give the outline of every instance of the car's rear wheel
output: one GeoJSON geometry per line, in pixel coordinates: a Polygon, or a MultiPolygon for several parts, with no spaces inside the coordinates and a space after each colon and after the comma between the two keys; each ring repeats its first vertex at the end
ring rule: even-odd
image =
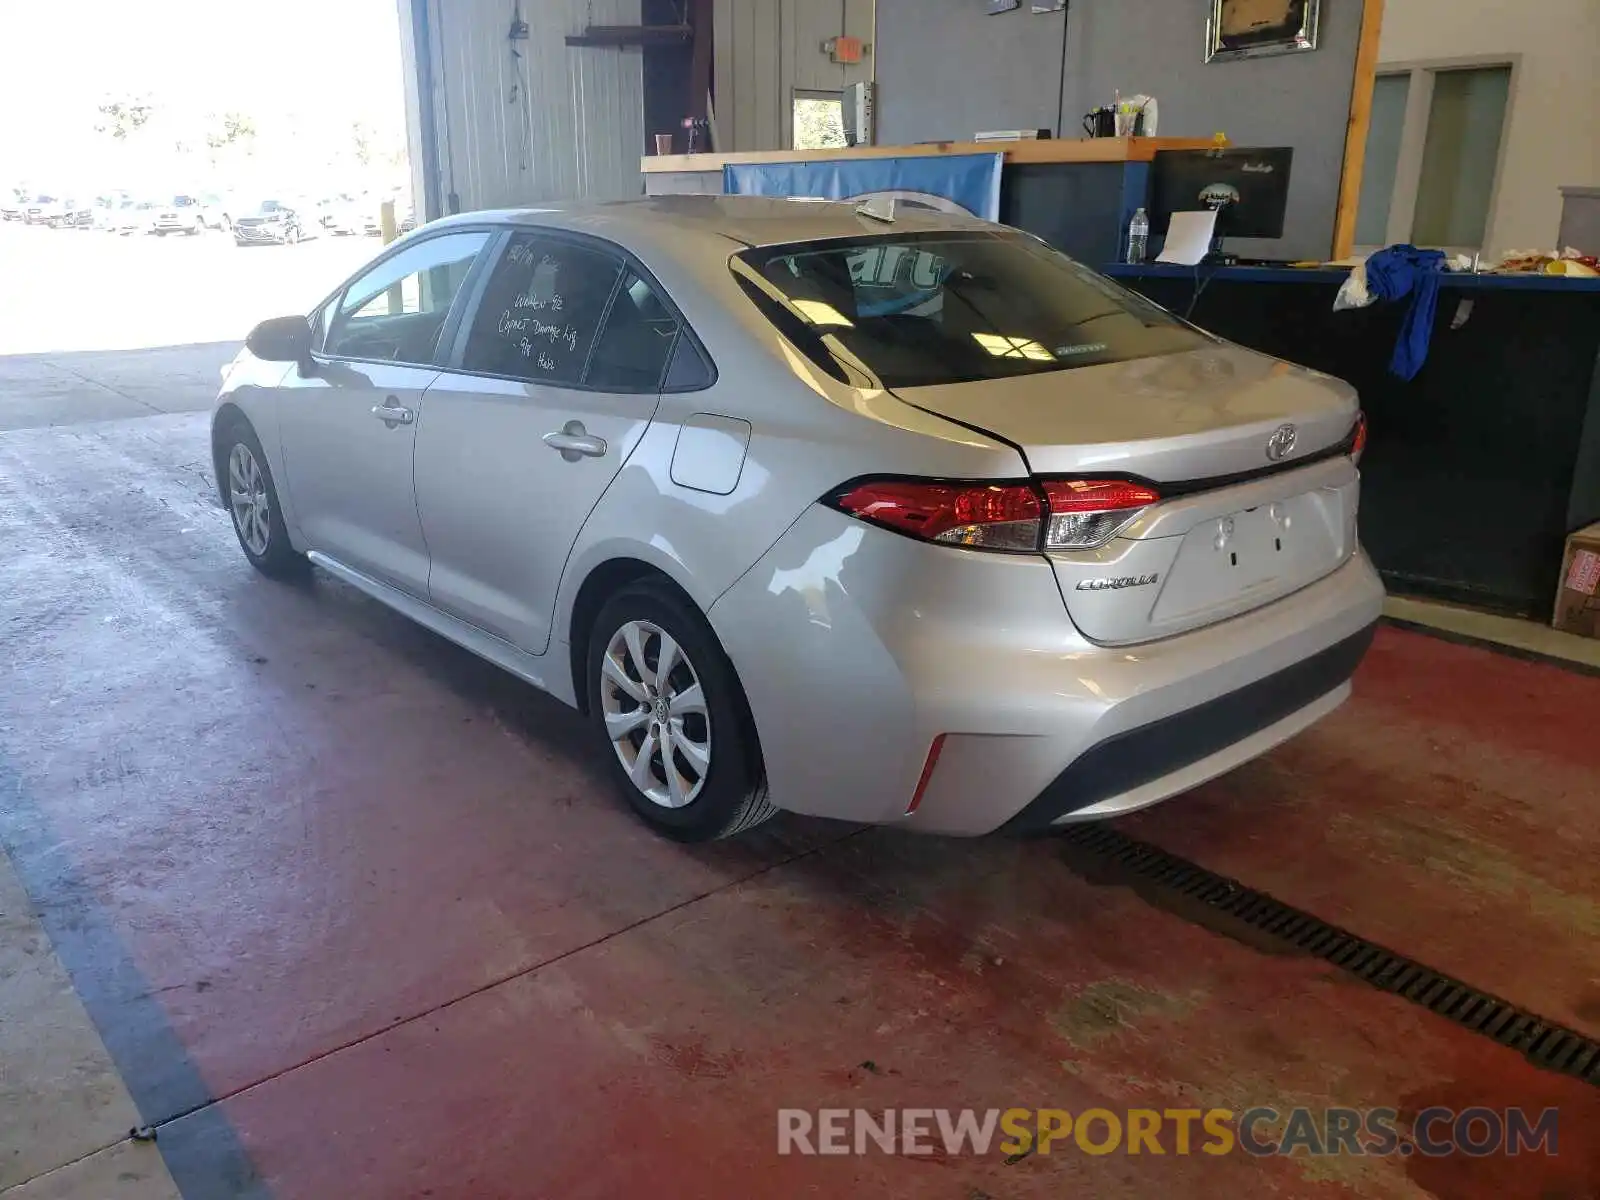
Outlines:
{"type": "Polygon", "coordinates": [[[272,476],[258,439],[252,428],[241,419],[229,424],[219,439],[218,463],[222,475],[221,489],[229,510],[240,546],[252,565],[265,574],[277,578],[290,577],[304,572],[308,562],[290,543],[272,476]]]}
{"type": "Polygon", "coordinates": [[[630,807],[656,831],[682,842],[704,841],[741,833],[765,821],[777,811],[767,799],[767,785],[746,702],[733,667],[704,618],[670,589],[646,583],[625,589],[605,603],[592,629],[587,657],[589,715],[605,747],[608,769],[630,807]]]}

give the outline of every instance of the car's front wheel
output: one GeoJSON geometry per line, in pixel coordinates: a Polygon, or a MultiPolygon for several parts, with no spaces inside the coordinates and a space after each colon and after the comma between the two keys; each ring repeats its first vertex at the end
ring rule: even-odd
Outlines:
{"type": "Polygon", "coordinates": [[[239,544],[252,565],[265,574],[277,578],[291,577],[303,572],[307,565],[305,558],[291,545],[273,480],[257,436],[248,424],[240,418],[227,426],[218,442],[218,462],[221,475],[221,490],[230,512],[239,544]]]}
{"type": "Polygon", "coordinates": [[[593,627],[587,657],[589,715],[604,745],[610,773],[631,808],[655,830],[679,841],[702,841],[738,834],[765,821],[777,811],[767,799],[767,783],[745,698],[732,665],[703,617],[669,588],[647,583],[627,588],[606,602],[593,627]]]}

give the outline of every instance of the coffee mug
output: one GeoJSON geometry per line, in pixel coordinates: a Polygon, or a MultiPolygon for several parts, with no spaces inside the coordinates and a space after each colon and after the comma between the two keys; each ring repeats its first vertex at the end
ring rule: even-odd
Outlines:
{"type": "Polygon", "coordinates": [[[1116,135],[1116,110],[1110,106],[1102,106],[1085,114],[1082,119],[1083,128],[1089,137],[1111,137],[1116,135]]]}

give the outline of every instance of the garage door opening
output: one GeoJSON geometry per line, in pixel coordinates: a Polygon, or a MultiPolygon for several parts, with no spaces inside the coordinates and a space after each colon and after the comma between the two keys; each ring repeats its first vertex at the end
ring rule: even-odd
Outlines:
{"type": "MultiPolygon", "coordinates": [[[[413,215],[397,13],[393,0],[278,0],[266,21],[260,7],[177,0],[160,4],[89,0],[73,6],[19,6],[7,11],[0,54],[0,253],[8,277],[0,295],[0,356],[237,343],[263,317],[306,310],[377,248],[380,206],[391,201],[401,226],[413,215]]],[[[208,352],[221,365],[233,350],[208,352]]]]}

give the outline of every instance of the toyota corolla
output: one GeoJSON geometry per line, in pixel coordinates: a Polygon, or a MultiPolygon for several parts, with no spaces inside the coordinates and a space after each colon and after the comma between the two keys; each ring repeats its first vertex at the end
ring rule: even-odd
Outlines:
{"type": "Polygon", "coordinates": [[[752,198],[699,196],[448,217],[403,238],[308,312],[262,322],[228,372],[211,427],[219,487],[248,560],[274,577],[314,564],[587,714],[608,770],[632,809],[663,834],[689,841],[746,831],[778,809],[950,834],[1039,829],[1127,812],[1183,792],[1301,732],[1344,700],[1379,614],[1383,590],[1356,537],[1363,421],[1347,384],[1209,336],[1020,232],[946,214],[752,198]]]}

